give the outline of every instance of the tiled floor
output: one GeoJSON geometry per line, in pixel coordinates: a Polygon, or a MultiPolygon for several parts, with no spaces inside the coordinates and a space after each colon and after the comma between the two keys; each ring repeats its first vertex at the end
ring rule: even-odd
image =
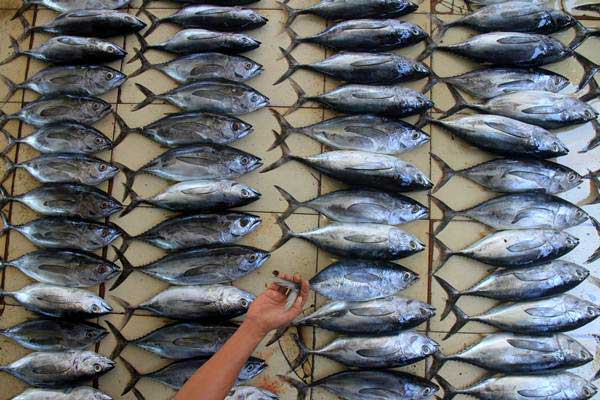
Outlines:
{"type": "MultiPolygon", "coordinates": [[[[281,233],[273,220],[287,206],[272,185],[280,185],[301,201],[340,187],[338,183],[316,174],[298,163],[291,162],[267,174],[254,173],[241,179],[264,194],[259,201],[243,208],[262,216],[263,222],[259,229],[245,239],[243,243],[269,250],[281,233]]],[[[275,86],[271,85],[287,68],[285,60],[280,59],[279,47],[286,47],[290,40],[281,27],[285,17],[274,0],[262,0],[251,5],[270,19],[266,26],[250,33],[263,42],[262,46],[247,55],[265,66],[265,73],[249,83],[270,98],[274,108],[283,114],[296,98],[288,82],[275,86]]],[[[309,278],[332,261],[330,256],[299,240],[292,240],[276,251],[261,269],[235,284],[258,294],[271,279],[271,271],[298,272],[309,278]]],[[[440,179],[440,169],[430,160],[429,152],[433,152],[457,169],[490,159],[489,155],[436,128],[427,126],[425,130],[432,135],[431,143],[401,157],[430,174],[434,183],[440,179]]],[[[141,83],[158,93],[174,88],[176,84],[157,71],[149,71],[127,81],[121,89],[104,96],[131,127],[142,126],[175,109],[170,106],[156,103],[134,113],[131,108],[143,98],[133,83],[141,83]]],[[[437,264],[437,256],[428,237],[442,215],[434,206],[431,220],[408,224],[405,228],[428,244],[426,251],[400,262],[420,274],[421,279],[404,294],[431,303],[439,310],[443,308],[445,296],[440,287],[429,278],[429,273],[437,264]]],[[[118,306],[108,295],[119,296],[134,305],[161,291],[167,285],[140,273],[134,273],[117,289],[109,293],[103,285],[95,290],[115,306],[115,313],[104,318],[119,326],[123,317],[118,306]]],[[[279,158],[279,150],[266,151],[273,140],[271,130],[279,127],[267,109],[242,117],[255,126],[255,133],[234,145],[263,158],[265,165],[279,158]]],[[[577,152],[594,136],[590,123],[560,132],[561,139],[574,151],[558,160],[582,173],[600,168],[599,149],[583,154],[577,152]]],[[[454,321],[452,316],[441,322],[437,316],[419,328],[441,342],[443,353],[453,352],[478,340],[481,333],[490,331],[489,327],[470,322],[447,342],[441,339],[454,321]]],[[[133,134],[115,149],[99,156],[137,168],[163,151],[157,144],[133,134]]],[[[257,355],[267,360],[270,367],[253,383],[278,393],[283,400],[296,398],[293,390],[276,379],[275,375],[287,372],[289,368],[279,347],[260,348],[257,355]]],[[[461,178],[454,178],[435,195],[456,209],[468,207],[494,195],[461,178]]],[[[455,256],[439,273],[461,289],[484,277],[488,268],[455,256]]],[[[485,235],[488,230],[478,223],[456,220],[439,235],[450,248],[460,248],[485,235]]],[[[462,5],[455,2],[454,15],[447,5],[453,0],[424,0],[417,12],[402,19],[421,25],[427,32],[431,31],[430,9],[444,20],[456,19],[462,5]]],[[[165,218],[169,213],[149,208],[140,208],[124,217],[111,219],[132,235],[140,233],[165,218]]],[[[16,0],[0,0],[0,54],[2,58],[10,52],[8,35],[18,36],[21,32],[19,21],[9,21],[20,2],[16,0]]],[[[426,61],[441,76],[455,75],[471,68],[476,64],[444,53],[436,53],[426,61]]],[[[134,399],[133,395],[119,396],[129,377],[119,361],[116,368],[94,383],[115,398],[134,399]]],[[[42,68],[42,64],[23,57],[0,68],[0,73],[19,83],[42,68]]],[[[582,263],[599,242],[591,225],[571,230],[583,243],[565,259],[582,263]]],[[[484,371],[462,364],[450,363],[440,372],[454,384],[470,384],[484,375],[484,371]]],[[[142,372],[153,371],[169,362],[131,346],[121,354],[142,372]]],[[[299,71],[293,77],[309,94],[317,94],[334,87],[338,83],[314,73],[299,71]]],[[[333,114],[311,102],[287,117],[294,126],[306,125],[329,117],[333,114]]],[[[0,238],[4,258],[13,259],[34,248],[18,233],[10,233],[0,238]]],[[[135,338],[161,326],[165,321],[151,316],[134,316],[123,332],[126,337],[135,338]]],[[[339,364],[317,357],[306,365],[299,375],[318,379],[340,369],[339,364]]],[[[310,229],[327,222],[308,209],[301,209],[287,221],[294,230],[310,229]]],[[[126,254],[133,265],[140,265],[161,256],[161,252],[149,246],[135,242],[126,254]]],[[[0,329],[11,326],[33,316],[20,306],[6,305],[0,312],[0,329]]],[[[148,400],[168,399],[173,394],[171,390],[151,380],[142,380],[137,386],[148,400]]],[[[10,193],[23,193],[36,185],[31,177],[19,170],[3,184],[10,193]]],[[[318,32],[327,26],[322,19],[301,15],[292,26],[301,36],[318,32]]],[[[29,352],[0,335],[0,364],[9,363],[29,352]]],[[[294,135],[287,141],[295,154],[314,154],[323,150],[319,144],[305,137],[294,135]]],[[[25,389],[25,384],[3,372],[0,376],[0,400],[8,399],[25,389]]],[[[129,74],[139,67],[139,63],[126,64],[138,44],[134,36],[114,40],[130,53],[124,62],[115,62],[110,65],[129,74]]],[[[29,283],[29,278],[9,267],[1,273],[1,285],[6,290],[18,289],[29,283]]],[[[292,53],[301,63],[322,59],[327,53],[321,48],[303,43],[292,53]]],[[[135,190],[141,195],[155,194],[168,183],[145,175],[136,180],[135,190]]],[[[444,84],[437,84],[430,93],[438,112],[450,108],[452,100],[444,84]]],[[[5,207],[12,223],[23,223],[34,218],[35,214],[19,204],[11,204],[5,207]]],[[[576,81],[581,77],[581,68],[571,59],[548,67],[576,81]]],[[[35,99],[34,93],[18,91],[2,109],[6,113],[16,112],[23,103],[35,99]]],[[[464,297],[458,304],[468,313],[483,311],[494,303],[477,298],[464,297]]],[[[334,336],[326,331],[303,329],[302,335],[309,344],[321,346],[334,336]]],[[[33,8],[26,13],[27,20],[37,25],[48,21],[55,15],[50,10],[33,8]]],[[[576,336],[596,354],[596,343],[588,334],[600,328],[599,321],[581,329],[576,336]]],[[[588,40],[578,51],[596,62],[600,62],[599,41],[593,38],[588,40]]],[[[165,40],[177,30],[174,25],[163,25],[147,38],[152,44],[165,40]]],[[[583,202],[590,194],[589,182],[563,195],[573,202],[583,202]]],[[[156,1],[148,6],[156,16],[169,15],[178,4],[156,1]]],[[[598,303],[598,286],[588,282],[576,289],[576,293],[598,303]]],[[[34,157],[36,152],[25,146],[18,146],[8,154],[13,160],[22,161],[34,157]]],[[[444,37],[444,43],[453,43],[469,36],[471,31],[453,27],[444,37]]],[[[102,187],[121,200],[123,177],[119,174],[115,179],[102,187]]],[[[111,116],[95,126],[110,137],[117,136],[118,130],[111,116]]],[[[31,127],[10,121],[5,128],[16,137],[31,133],[31,127]]],[[[592,377],[600,365],[599,360],[576,371],[585,377],[592,377]]],[[[37,33],[22,44],[24,48],[41,44],[49,36],[37,33]]],[[[96,349],[107,356],[115,345],[113,337],[109,336],[96,349]]],[[[288,359],[295,356],[294,346],[287,337],[280,346],[288,359]]],[[[166,53],[151,51],[146,54],[152,63],[169,59],[166,53]]],[[[398,52],[415,58],[425,47],[421,44],[398,52]]],[[[422,362],[404,369],[419,375],[425,374],[426,363],[422,362]]],[[[313,0],[291,0],[290,6],[300,8],[312,4],[313,0]]],[[[330,399],[332,395],[323,391],[314,391],[312,399],[330,399]]],[[[600,277],[600,260],[588,266],[596,277],[600,277]]],[[[426,204],[430,203],[426,193],[415,193],[413,197],[426,204]]],[[[585,209],[600,219],[600,204],[585,209]]],[[[600,26],[599,21],[585,17],[584,23],[589,26],[600,26]]],[[[424,84],[424,80],[405,85],[419,90],[424,84]]],[[[563,41],[570,39],[572,31],[556,35],[563,41]]],[[[129,12],[136,13],[141,1],[135,0],[129,12]]],[[[322,305],[325,300],[315,296],[310,303],[322,305]]],[[[6,88],[0,84],[0,99],[6,95],[6,88]]],[[[595,107],[600,110],[600,103],[596,100],[595,107]]]]}

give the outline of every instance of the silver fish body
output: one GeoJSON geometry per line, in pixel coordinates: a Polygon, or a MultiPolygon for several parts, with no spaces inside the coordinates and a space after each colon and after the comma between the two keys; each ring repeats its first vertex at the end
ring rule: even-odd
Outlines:
{"type": "Polygon", "coordinates": [[[265,25],[268,20],[257,11],[247,8],[200,4],[191,4],[183,8],[171,15],[163,18],[158,19],[155,23],[166,22],[172,23],[184,28],[200,28],[217,31],[232,32],[237,32],[255,29],[265,25]]]}
{"type": "Polygon", "coordinates": [[[252,386],[237,385],[237,386],[232,387],[229,393],[224,400],[234,400],[238,399],[255,400],[277,400],[280,398],[275,394],[268,390],[252,386]]]}
{"type": "Polygon", "coordinates": [[[390,18],[394,18],[414,12],[419,6],[407,0],[394,0],[390,1],[382,0],[371,1],[363,0],[333,0],[335,1],[325,0],[303,9],[293,9],[289,7],[284,8],[288,14],[287,26],[299,15],[308,14],[316,15],[329,20],[347,20],[369,18],[385,19],[390,18]]]}
{"type": "Polygon", "coordinates": [[[220,32],[196,28],[194,29],[186,29],[179,31],[167,41],[158,44],[150,45],[142,44],[142,50],[149,49],[153,49],[160,50],[176,54],[187,54],[207,52],[218,52],[228,54],[236,54],[256,49],[260,46],[260,42],[250,36],[240,33],[224,32],[220,32]]]}
{"type": "Polygon", "coordinates": [[[27,383],[31,385],[46,388],[64,387],[79,382],[88,380],[103,374],[114,368],[115,363],[111,360],[91,351],[71,350],[60,352],[37,352],[31,353],[20,359],[15,361],[9,365],[0,367],[0,370],[7,372],[27,383]]]}
{"type": "Polygon", "coordinates": [[[111,42],[94,38],[64,35],[51,38],[38,47],[30,50],[19,51],[15,49],[15,56],[9,56],[6,62],[10,61],[17,55],[25,55],[47,63],[75,65],[84,64],[100,64],[115,61],[124,58],[127,53],[123,48],[111,42]]]}
{"type": "Polygon", "coordinates": [[[79,386],[77,387],[72,387],[64,389],[37,389],[33,388],[27,389],[15,397],[13,397],[13,400],[112,400],[112,397],[94,388],[85,386],[79,386]]]}
{"type": "Polygon", "coordinates": [[[30,28],[31,31],[49,33],[61,35],[68,35],[88,37],[96,37],[105,38],[115,36],[124,35],[136,32],[144,28],[146,24],[138,18],[123,11],[101,9],[99,10],[76,10],[63,13],[47,24],[30,28]]]}
{"type": "Polygon", "coordinates": [[[29,310],[45,316],[57,318],[69,318],[88,319],[98,317],[108,313],[113,310],[104,300],[91,292],[86,290],[75,288],[70,288],[40,283],[32,284],[13,292],[1,292],[3,296],[10,296],[29,310]]]}
{"type": "Polygon", "coordinates": [[[127,6],[132,0],[24,0],[23,5],[18,14],[19,15],[28,8],[34,5],[38,4],[55,11],[61,13],[78,10],[118,9],[127,6]]]}
{"type": "Polygon", "coordinates": [[[82,350],[90,347],[102,340],[108,333],[105,329],[98,325],[86,322],[78,322],[50,319],[36,319],[19,324],[10,328],[4,329],[0,331],[0,335],[7,337],[26,348],[37,351],[62,351],[71,349],[82,350]]]}
{"type": "Polygon", "coordinates": [[[16,268],[36,281],[44,283],[69,287],[86,287],[95,286],[111,279],[118,274],[119,269],[115,264],[92,253],[87,253],[68,250],[38,250],[26,254],[16,259],[1,262],[0,267],[4,268],[8,266],[16,268]]]}

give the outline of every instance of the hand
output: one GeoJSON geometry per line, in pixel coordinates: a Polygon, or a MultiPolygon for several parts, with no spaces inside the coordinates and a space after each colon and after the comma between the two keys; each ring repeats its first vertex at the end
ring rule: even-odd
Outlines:
{"type": "Polygon", "coordinates": [[[301,284],[300,292],[294,303],[290,309],[286,310],[287,297],[285,293],[287,289],[282,287],[273,281],[267,290],[258,296],[251,304],[247,313],[245,323],[254,325],[263,337],[270,331],[288,325],[301,313],[308,298],[309,284],[307,280],[303,280],[299,275],[292,276],[287,274],[279,273],[278,278],[301,284]]]}

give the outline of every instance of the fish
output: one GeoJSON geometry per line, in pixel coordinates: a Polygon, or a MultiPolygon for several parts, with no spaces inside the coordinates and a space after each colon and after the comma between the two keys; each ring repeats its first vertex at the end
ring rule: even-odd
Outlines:
{"type": "Polygon", "coordinates": [[[112,262],[92,253],[63,249],[59,250],[38,250],[27,253],[15,259],[0,262],[0,269],[8,267],[16,268],[31,278],[39,282],[60,286],[80,288],[95,286],[111,279],[119,273],[120,269],[112,262]]]}
{"type": "Polygon", "coordinates": [[[345,301],[352,302],[367,301],[387,297],[395,294],[412,286],[419,278],[418,274],[398,264],[382,261],[343,259],[331,264],[320,271],[309,281],[311,290],[333,301],[345,301]]]}
{"type": "Polygon", "coordinates": [[[533,90],[525,90],[498,96],[483,103],[467,103],[457,91],[450,87],[451,92],[457,103],[444,115],[449,115],[461,109],[469,108],[486,113],[495,114],[548,129],[557,129],[596,120],[599,114],[595,109],[585,102],[578,99],[572,95],[533,90]]]}
{"type": "Polygon", "coordinates": [[[61,122],[42,126],[29,135],[17,139],[4,129],[0,129],[6,140],[7,144],[1,153],[6,155],[16,144],[26,144],[41,153],[71,153],[92,154],[106,150],[112,149],[115,145],[112,141],[99,131],[93,127],[77,123],[67,122],[61,122]]]}
{"type": "Polygon", "coordinates": [[[397,118],[420,114],[424,114],[428,110],[433,107],[433,102],[425,95],[412,89],[406,88],[399,85],[377,86],[357,84],[345,84],[325,93],[314,96],[308,96],[304,91],[291,77],[289,81],[297,96],[297,100],[284,115],[290,114],[309,101],[314,101],[341,113],[354,114],[374,114],[397,118]]]}
{"type": "Polygon", "coordinates": [[[374,115],[352,115],[336,117],[306,126],[300,127],[294,127],[280,114],[276,110],[271,109],[272,114],[279,124],[281,133],[269,149],[270,150],[280,145],[281,142],[293,134],[300,134],[311,138],[335,150],[356,150],[389,155],[400,154],[411,151],[429,142],[430,136],[415,126],[400,120],[396,120],[374,115]]]}
{"type": "Polygon", "coordinates": [[[265,389],[252,386],[237,385],[232,387],[230,391],[224,400],[234,400],[238,399],[255,400],[278,400],[279,396],[274,393],[270,391],[265,389]]]}
{"type": "Polygon", "coordinates": [[[0,62],[0,65],[4,65],[16,59],[21,56],[27,56],[46,63],[53,64],[81,65],[106,63],[122,59],[128,54],[124,49],[112,42],[94,38],[64,35],[51,38],[36,48],[29,50],[21,50],[18,41],[11,36],[9,37],[13,53],[0,62]]]}
{"type": "Polygon", "coordinates": [[[341,52],[333,55],[324,60],[308,64],[299,63],[293,56],[280,47],[282,53],[288,64],[289,68],[274,84],[278,84],[291,76],[297,71],[302,69],[320,73],[341,81],[361,84],[386,85],[418,80],[429,76],[433,73],[425,64],[400,55],[391,53],[341,52]]]}
{"type": "MultiPolygon", "coordinates": [[[[148,44],[146,40],[140,35],[136,33],[140,46],[140,53],[144,53],[148,50],[152,49],[180,55],[209,52],[217,52],[227,54],[238,54],[250,51],[258,48],[262,43],[251,36],[245,34],[232,32],[221,32],[203,29],[195,28],[181,30],[166,41],[156,44],[148,44]]],[[[137,56],[133,56],[127,63],[137,60],[137,56]]]]}
{"type": "Polygon", "coordinates": [[[3,213],[0,212],[0,216],[4,225],[0,230],[0,235],[4,235],[11,230],[17,231],[38,247],[52,249],[63,249],[68,248],[90,252],[103,248],[125,234],[123,230],[113,223],[105,223],[89,220],[75,218],[57,217],[44,217],[19,225],[11,224],[3,213]]]}
{"type": "MultiPolygon", "coordinates": [[[[405,298],[398,296],[389,296],[384,298],[365,301],[335,301],[326,304],[311,314],[297,318],[292,322],[292,326],[313,326],[332,331],[347,334],[381,335],[397,333],[402,330],[413,328],[425,322],[435,315],[435,309],[430,305],[414,299],[405,298]]],[[[274,343],[283,335],[288,327],[279,328],[266,345],[274,343]]]]}
{"type": "Polygon", "coordinates": [[[233,115],[247,114],[265,107],[269,104],[269,99],[258,91],[242,83],[216,80],[199,81],[178,87],[162,94],[156,94],[137,82],[136,87],[147,97],[133,107],[134,111],[145,107],[156,100],[164,100],[184,111],[197,111],[220,114],[233,115]]]}
{"type": "Polygon", "coordinates": [[[136,50],[136,54],[141,62],[141,67],[128,75],[130,78],[152,69],[160,71],[176,82],[182,84],[186,84],[198,81],[221,79],[236,82],[245,82],[261,74],[263,70],[263,66],[249,58],[239,55],[230,55],[212,52],[190,54],[166,62],[151,64],[142,53],[136,50]]]}
{"type": "Polygon", "coordinates": [[[219,325],[187,322],[170,324],[157,329],[143,336],[130,340],[125,338],[111,322],[105,321],[117,342],[115,348],[111,354],[110,358],[115,359],[130,344],[168,359],[179,360],[200,357],[209,357],[216,353],[235,332],[239,327],[232,325],[219,325]]]}
{"type": "Polygon", "coordinates": [[[82,350],[90,347],[99,342],[108,335],[108,331],[95,323],[47,319],[38,319],[24,322],[12,327],[0,330],[0,335],[7,337],[27,349],[38,351],[49,351],[82,350]]]}
{"type": "Polygon", "coordinates": [[[334,222],[322,227],[310,231],[300,232],[293,232],[284,221],[277,221],[282,231],[282,236],[271,250],[271,253],[293,238],[298,238],[308,241],[323,250],[335,256],[373,260],[389,261],[407,257],[425,250],[425,244],[415,236],[399,228],[389,225],[365,223],[357,224],[334,222]]]}
{"type": "Polygon", "coordinates": [[[132,241],[141,241],[167,251],[177,251],[199,246],[231,244],[252,232],[260,225],[262,219],[258,216],[241,212],[219,212],[196,214],[190,214],[174,217],[164,221],[146,231],[134,236],[124,235],[123,244],[120,249],[124,253],[132,241]]]}
{"type": "Polygon", "coordinates": [[[440,353],[434,354],[434,362],[428,372],[428,379],[433,378],[447,361],[455,361],[475,365],[490,371],[509,374],[515,374],[546,373],[552,371],[574,368],[584,365],[592,361],[594,357],[583,345],[570,336],[558,333],[547,336],[534,336],[509,333],[494,333],[486,336],[480,341],[466,349],[450,355],[444,355],[440,353]]]}
{"type": "Polygon", "coordinates": [[[90,291],[77,288],[70,288],[40,283],[34,283],[12,292],[4,290],[0,291],[0,296],[11,297],[27,309],[43,316],[55,318],[82,319],[89,319],[98,317],[106,314],[112,311],[112,307],[103,299],[99,297],[90,291]]]}
{"type": "Polygon", "coordinates": [[[50,124],[68,122],[91,125],[99,121],[112,112],[111,105],[102,99],[91,97],[64,95],[53,97],[42,97],[22,107],[18,112],[7,115],[0,111],[0,127],[4,126],[8,120],[20,120],[25,123],[38,127],[50,124]]]}
{"type": "Polygon", "coordinates": [[[42,5],[45,7],[60,13],[68,12],[70,11],[88,9],[92,10],[109,9],[116,9],[123,8],[130,4],[131,0],[79,0],[75,1],[71,0],[22,0],[22,5],[13,17],[13,20],[17,18],[34,5],[42,5]]]}
{"type": "Polygon", "coordinates": [[[345,20],[366,19],[370,18],[379,19],[388,19],[395,18],[409,14],[417,10],[418,5],[408,0],[394,0],[390,1],[382,0],[371,1],[365,0],[355,0],[351,1],[341,0],[323,0],[318,3],[302,9],[295,9],[291,7],[285,2],[278,2],[282,9],[286,14],[286,20],[283,25],[288,28],[299,15],[315,15],[328,20],[345,20]]]}
{"type": "Polygon", "coordinates": [[[64,94],[88,97],[99,96],[119,87],[126,81],[128,76],[108,66],[95,66],[86,65],[82,66],[66,66],[48,67],[38,72],[31,77],[20,83],[16,83],[1,74],[0,77],[9,91],[3,101],[8,101],[17,90],[30,90],[44,96],[52,96],[64,94]]]}
{"type": "Polygon", "coordinates": [[[461,389],[455,388],[438,375],[436,379],[444,391],[443,400],[450,400],[458,394],[464,394],[481,399],[485,398],[516,399],[523,400],[535,397],[542,397],[549,400],[586,400],[594,396],[597,392],[597,387],[585,379],[569,372],[563,372],[545,375],[525,375],[490,377],[482,380],[469,387],[461,389]]]}
{"type": "Polygon", "coordinates": [[[113,369],[115,362],[92,351],[72,350],[57,352],[33,352],[5,366],[0,366],[0,370],[10,374],[30,385],[45,388],[58,388],[68,386],[82,381],[86,381],[99,376],[113,369]]]}
{"type": "Polygon", "coordinates": [[[542,264],[560,257],[570,252],[579,244],[579,239],[568,233],[552,229],[522,229],[520,230],[505,230],[492,233],[461,250],[455,251],[451,250],[436,237],[432,236],[434,243],[439,249],[439,264],[434,272],[438,271],[453,255],[458,255],[497,267],[508,268],[522,267],[542,264]]]}
{"type": "Polygon", "coordinates": [[[429,212],[428,208],[411,198],[395,193],[365,189],[350,189],[334,191],[303,202],[299,201],[281,187],[275,185],[275,187],[288,204],[287,209],[279,216],[278,220],[284,220],[298,209],[303,207],[311,209],[325,216],[331,221],[349,223],[371,223],[393,225],[403,224],[428,218],[429,212]]]}
{"type": "Polygon", "coordinates": [[[504,193],[519,193],[531,191],[550,194],[556,194],[565,192],[578,186],[583,182],[583,177],[572,169],[563,165],[546,160],[520,159],[506,159],[502,158],[484,162],[461,170],[454,170],[444,161],[435,154],[431,154],[432,159],[438,163],[442,170],[442,177],[431,193],[435,193],[454,176],[460,176],[475,182],[489,190],[504,193]]]}
{"type": "Polygon", "coordinates": [[[196,112],[188,113],[178,113],[170,114],[143,127],[133,128],[128,127],[124,120],[119,117],[115,118],[121,130],[120,138],[124,139],[129,134],[135,133],[143,136],[163,146],[172,147],[209,143],[220,144],[228,144],[243,138],[254,132],[252,125],[234,117],[215,114],[196,112]]]}
{"type": "Polygon", "coordinates": [[[565,292],[579,285],[590,275],[590,271],[574,263],[561,260],[554,260],[546,264],[521,268],[507,269],[499,269],[463,291],[459,291],[444,279],[438,276],[434,277],[447,294],[447,304],[441,316],[442,320],[449,314],[452,305],[456,303],[461,296],[474,296],[485,297],[505,301],[516,301],[531,300],[565,292]]]}
{"type": "MultiPolygon", "coordinates": [[[[166,386],[176,390],[180,389],[189,378],[201,367],[208,361],[208,358],[196,358],[177,361],[152,372],[146,373],[140,373],[127,361],[122,357],[119,358],[130,374],[130,379],[123,391],[122,396],[133,389],[140,379],[144,378],[148,378],[159,382],[166,386]]],[[[268,365],[264,360],[254,357],[250,357],[243,366],[236,380],[236,384],[242,383],[256,377],[266,369],[268,365]]]]}
{"type": "Polygon", "coordinates": [[[297,399],[302,400],[307,399],[309,389],[322,389],[347,400],[364,400],[370,397],[374,399],[378,397],[393,400],[429,400],[438,392],[438,386],[420,377],[403,372],[390,370],[345,370],[314,381],[310,384],[278,374],[277,377],[295,388],[298,392],[297,399]]]}
{"type": "Polygon", "coordinates": [[[409,365],[425,359],[438,351],[439,345],[431,338],[412,330],[408,330],[391,335],[373,336],[358,336],[360,335],[338,337],[319,349],[309,349],[301,341],[297,335],[293,336],[299,348],[299,355],[289,366],[294,370],[301,365],[311,355],[316,355],[328,358],[349,367],[368,368],[390,368],[409,365]]]}
{"type": "Polygon", "coordinates": [[[597,12],[595,13],[600,13],[600,6],[597,2],[591,1],[590,3],[586,4],[581,4],[574,7],[573,8],[577,10],[590,11],[597,12]]]}
{"type": "Polygon", "coordinates": [[[143,36],[148,37],[161,23],[167,23],[174,24],[184,29],[191,28],[200,28],[214,31],[225,32],[238,32],[260,28],[268,22],[268,19],[255,10],[246,8],[203,4],[190,4],[180,9],[174,13],[168,16],[160,18],[144,9],[145,13],[151,20],[151,25],[143,36]]]}
{"type": "Polygon", "coordinates": [[[26,171],[39,182],[44,183],[71,183],[95,186],[114,177],[119,171],[118,167],[108,162],[95,157],[83,154],[69,153],[54,153],[50,154],[44,154],[26,161],[15,163],[4,155],[0,155],[6,165],[6,169],[4,174],[0,181],[4,182],[12,173],[18,169],[22,169],[26,171]]]}
{"type": "Polygon", "coordinates": [[[146,24],[138,18],[123,11],[101,9],[99,10],[76,10],[63,13],[58,16],[50,22],[43,25],[31,26],[26,18],[21,15],[20,19],[24,31],[18,40],[22,40],[30,36],[35,32],[41,32],[49,34],[105,38],[116,36],[125,35],[136,32],[146,27],[146,24]]]}
{"type": "Polygon", "coordinates": [[[174,319],[187,320],[227,320],[245,314],[250,305],[255,298],[253,294],[229,285],[216,284],[212,285],[190,286],[182,286],[170,287],[138,305],[132,305],[119,298],[112,296],[125,310],[125,318],[124,327],[136,310],[144,310],[156,315],[174,319]]]}
{"type": "Polygon", "coordinates": [[[335,150],[309,156],[301,156],[292,154],[286,143],[280,140],[277,133],[273,132],[282,152],[281,158],[263,169],[260,173],[266,173],[292,160],[301,163],[337,180],[353,185],[357,185],[394,192],[404,192],[426,190],[430,189],[433,185],[427,176],[415,166],[394,156],[354,150],[335,150]]]}
{"type": "Polygon", "coordinates": [[[447,334],[445,339],[456,333],[469,321],[477,321],[497,328],[503,331],[535,335],[545,335],[573,330],[586,325],[597,318],[600,314],[600,309],[592,303],[570,294],[560,294],[553,297],[519,302],[501,304],[492,308],[481,314],[469,316],[456,306],[451,307],[456,317],[456,322],[447,334]]]}
{"type": "Polygon", "coordinates": [[[487,100],[510,93],[531,90],[552,92],[557,93],[566,88],[570,83],[569,79],[562,75],[545,69],[539,68],[484,67],[473,70],[459,75],[447,77],[432,76],[430,81],[424,90],[425,91],[432,87],[439,81],[457,88],[473,97],[480,99],[487,100]]]}
{"type": "Polygon", "coordinates": [[[12,196],[7,193],[4,188],[0,187],[0,207],[10,202],[17,202],[25,205],[40,214],[47,216],[61,216],[94,219],[105,218],[119,211],[124,207],[115,199],[103,191],[91,186],[76,184],[47,184],[33,189],[28,192],[21,194],[12,196]]]}
{"type": "Polygon", "coordinates": [[[189,249],[170,254],[150,263],[134,268],[124,255],[119,249],[114,249],[123,267],[122,273],[109,290],[115,290],[133,271],[138,271],[166,282],[172,285],[200,285],[226,283],[234,281],[258,269],[267,261],[270,256],[268,252],[253,247],[238,245],[231,245],[227,246],[215,246],[189,249]]]}
{"type": "Polygon", "coordinates": [[[151,197],[145,198],[140,197],[135,191],[129,189],[131,199],[130,203],[121,214],[122,217],[127,214],[137,207],[142,204],[147,204],[160,208],[175,211],[218,211],[246,205],[258,200],[261,194],[247,185],[231,180],[192,180],[178,183],[167,188],[161,192],[151,197]]]}
{"type": "MultiPolygon", "coordinates": [[[[542,159],[560,157],[569,153],[568,147],[554,134],[542,127],[531,123],[527,123],[507,116],[487,114],[474,114],[472,115],[465,115],[450,119],[436,120],[429,120],[432,124],[440,126],[467,142],[489,152],[510,157],[525,157],[542,159]]],[[[500,98],[498,97],[490,101],[500,98]]]]}
{"type": "Polygon", "coordinates": [[[285,28],[291,39],[290,45],[285,49],[284,54],[288,54],[301,43],[310,43],[320,45],[336,51],[345,50],[354,51],[377,52],[389,51],[410,46],[428,39],[429,35],[418,25],[408,22],[392,19],[356,19],[337,23],[317,34],[300,38],[296,32],[289,27],[285,28]]]}
{"type": "Polygon", "coordinates": [[[59,400],[112,400],[112,397],[94,388],[85,386],[80,386],[76,387],[71,387],[64,389],[49,389],[29,388],[12,398],[14,400],[44,400],[48,399],[59,400]]]}

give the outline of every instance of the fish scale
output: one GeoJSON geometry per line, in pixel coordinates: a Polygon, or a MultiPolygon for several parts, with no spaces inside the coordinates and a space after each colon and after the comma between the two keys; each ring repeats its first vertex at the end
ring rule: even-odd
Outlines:
{"type": "Polygon", "coordinates": [[[6,329],[0,330],[0,334],[14,341],[27,349],[38,351],[60,351],[72,349],[79,350],[85,349],[101,341],[108,333],[105,329],[98,325],[91,323],[49,319],[34,319],[36,320],[27,321],[6,329]]]}

